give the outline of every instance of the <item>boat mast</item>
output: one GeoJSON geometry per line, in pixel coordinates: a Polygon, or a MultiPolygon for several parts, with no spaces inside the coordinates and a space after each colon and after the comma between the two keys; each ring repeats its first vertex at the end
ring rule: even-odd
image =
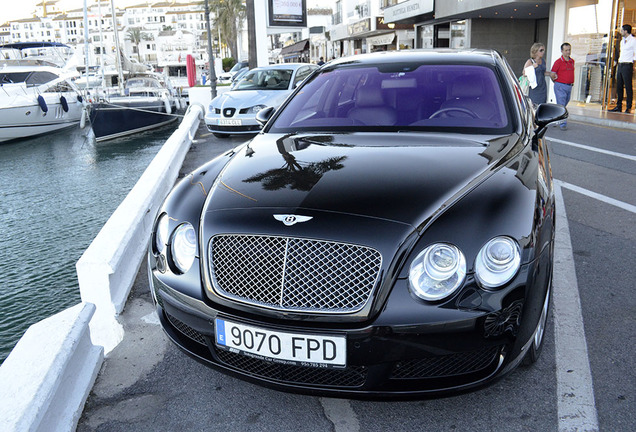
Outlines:
{"type": "Polygon", "coordinates": [[[87,0],[84,0],[83,16],[84,22],[84,27],[85,49],[85,67],[86,91],[86,95],[90,93],[89,72],[89,34],[88,21],[87,4],[87,0]]]}
{"type": "Polygon", "coordinates": [[[118,85],[120,94],[123,95],[123,71],[121,55],[118,32],[118,26],[117,22],[115,9],[114,4],[114,0],[110,0],[111,6],[111,12],[113,19],[113,24],[115,41],[116,49],[116,63],[118,71],[118,85]]]}
{"type": "Polygon", "coordinates": [[[106,86],[106,81],[104,67],[104,41],[102,29],[102,23],[103,17],[101,7],[102,0],[98,0],[98,12],[99,18],[98,25],[99,23],[100,46],[100,65],[102,80],[102,89],[106,89],[107,85],[106,86]]]}

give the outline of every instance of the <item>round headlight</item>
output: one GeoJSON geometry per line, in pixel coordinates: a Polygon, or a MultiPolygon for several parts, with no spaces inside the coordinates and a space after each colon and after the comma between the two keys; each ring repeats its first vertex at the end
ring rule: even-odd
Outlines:
{"type": "Polygon", "coordinates": [[[168,242],[169,228],[169,218],[167,214],[163,214],[159,219],[156,226],[155,237],[155,244],[154,244],[156,252],[161,254],[165,252],[166,246],[168,242]]]}
{"type": "Polygon", "coordinates": [[[440,300],[449,296],[459,288],[464,280],[466,272],[466,262],[463,253],[454,245],[440,243],[429,246],[418,254],[411,265],[409,274],[410,290],[417,296],[425,300],[433,301],[440,300]]]}
{"type": "Polygon", "coordinates": [[[520,265],[520,249],[518,243],[510,237],[496,237],[491,240],[482,247],[477,256],[475,264],[475,272],[477,279],[483,287],[492,288],[501,286],[510,281],[515,275],[519,269],[520,265]]]}
{"type": "Polygon", "coordinates": [[[171,246],[171,254],[175,265],[182,273],[186,273],[191,267],[195,257],[196,249],[196,234],[194,229],[191,224],[185,223],[176,228],[173,234],[171,246]]]}
{"type": "Polygon", "coordinates": [[[267,107],[266,105],[256,105],[252,107],[247,111],[250,113],[257,113],[261,110],[267,107]]]}

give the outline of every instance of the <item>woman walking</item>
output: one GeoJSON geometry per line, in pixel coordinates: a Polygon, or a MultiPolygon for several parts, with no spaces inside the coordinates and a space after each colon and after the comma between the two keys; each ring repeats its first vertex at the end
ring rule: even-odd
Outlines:
{"type": "Polygon", "coordinates": [[[525,74],[525,69],[530,66],[534,67],[537,85],[533,88],[531,87],[528,95],[534,104],[536,105],[547,102],[547,86],[545,76],[549,76],[554,79],[556,74],[552,72],[546,71],[546,64],[544,59],[545,49],[545,45],[541,43],[534,43],[530,50],[530,59],[527,60],[524,66],[524,76],[525,74]]]}

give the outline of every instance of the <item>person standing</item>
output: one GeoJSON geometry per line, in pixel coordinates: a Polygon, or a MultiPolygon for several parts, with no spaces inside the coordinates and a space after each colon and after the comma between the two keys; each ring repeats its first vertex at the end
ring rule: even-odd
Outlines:
{"type": "MultiPolygon", "coordinates": [[[[561,57],[555,61],[551,69],[551,71],[557,76],[554,78],[554,90],[557,103],[565,107],[569,103],[574,81],[574,74],[575,68],[574,59],[570,58],[571,52],[571,45],[566,42],[561,45],[561,57]]],[[[567,130],[567,121],[565,119],[560,125],[561,130],[567,130]]]]}
{"type": "Polygon", "coordinates": [[[545,62],[543,58],[545,53],[545,45],[541,43],[534,43],[530,50],[530,59],[527,60],[524,66],[524,76],[525,74],[525,69],[530,66],[534,67],[537,85],[533,88],[531,87],[528,95],[534,104],[538,105],[547,102],[547,85],[545,80],[545,76],[551,76],[554,80],[554,74],[551,72],[547,72],[545,62]]]}
{"type": "Polygon", "coordinates": [[[617,106],[609,111],[618,112],[622,112],[623,89],[625,89],[626,97],[626,106],[624,112],[629,113],[632,108],[633,94],[632,80],[633,78],[633,63],[636,59],[636,38],[631,34],[632,28],[630,24],[626,24],[621,27],[622,40],[620,43],[620,55],[618,59],[617,76],[617,106]]]}

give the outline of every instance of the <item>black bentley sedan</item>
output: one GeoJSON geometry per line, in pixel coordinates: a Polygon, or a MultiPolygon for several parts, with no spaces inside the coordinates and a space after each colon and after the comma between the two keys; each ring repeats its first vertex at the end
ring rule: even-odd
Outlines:
{"type": "Polygon", "coordinates": [[[156,220],[148,255],[151,288],[163,329],[174,343],[201,362],[234,376],[282,390],[346,397],[426,396],[466,390],[489,383],[523,363],[535,363],[540,352],[548,313],[553,266],[555,206],[548,150],[542,138],[549,123],[568,116],[562,106],[543,104],[534,111],[505,60],[496,51],[467,51],[412,51],[362,55],[336,60],[313,73],[276,111],[272,108],[258,112],[263,131],[244,144],[202,166],[178,183],[162,205],[156,220]]]}

